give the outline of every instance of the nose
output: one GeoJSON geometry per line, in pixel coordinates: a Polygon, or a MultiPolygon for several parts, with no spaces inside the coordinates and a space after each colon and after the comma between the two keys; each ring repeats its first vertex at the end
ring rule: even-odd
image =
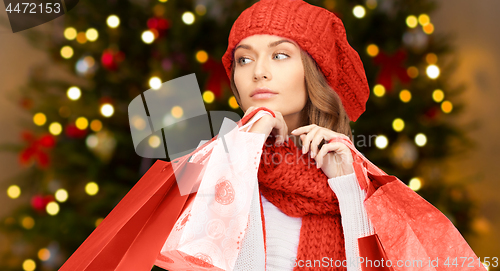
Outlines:
{"type": "Polygon", "coordinates": [[[262,60],[257,60],[256,63],[254,71],[254,75],[253,77],[254,81],[265,80],[270,80],[271,78],[271,73],[268,66],[268,63],[264,63],[267,62],[262,60]]]}

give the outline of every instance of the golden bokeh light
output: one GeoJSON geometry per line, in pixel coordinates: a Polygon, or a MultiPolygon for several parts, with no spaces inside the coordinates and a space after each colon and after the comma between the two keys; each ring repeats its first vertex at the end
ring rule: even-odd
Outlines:
{"type": "Polygon", "coordinates": [[[18,198],[21,194],[21,190],[19,186],[15,185],[10,185],[7,190],[7,194],[9,198],[14,199],[18,198]]]}
{"type": "Polygon", "coordinates": [[[95,132],[97,132],[101,130],[102,128],[102,122],[100,120],[96,119],[95,119],[91,122],[90,126],[91,130],[95,132]]]}
{"type": "Polygon", "coordinates": [[[38,126],[41,126],[45,124],[47,120],[46,115],[40,112],[38,113],[36,113],[33,118],[33,122],[38,126]]]}
{"type": "Polygon", "coordinates": [[[85,189],[86,193],[91,196],[96,195],[98,193],[99,189],[99,187],[97,183],[93,182],[90,182],[86,184],[85,189]]]}
{"type": "Polygon", "coordinates": [[[386,91],[384,86],[380,84],[378,84],[374,86],[373,91],[374,95],[378,96],[376,97],[380,97],[384,96],[386,91]]]}
{"type": "Polygon", "coordinates": [[[49,126],[49,132],[53,135],[59,135],[62,131],[62,127],[60,123],[56,122],[52,122],[49,126]]]}
{"type": "Polygon", "coordinates": [[[441,104],[441,108],[444,113],[450,113],[453,109],[453,104],[449,101],[445,101],[441,104]]]}
{"type": "Polygon", "coordinates": [[[411,15],[406,18],[406,22],[407,26],[411,28],[415,28],[418,24],[418,21],[416,16],[412,15],[411,15]]]}
{"type": "Polygon", "coordinates": [[[411,92],[405,89],[400,92],[399,96],[401,100],[402,101],[406,103],[408,103],[411,99],[412,97],[411,92]]]}
{"type": "Polygon", "coordinates": [[[65,29],[64,33],[64,37],[68,40],[74,40],[76,38],[77,34],[77,33],[76,29],[72,27],[69,27],[65,29]]]}
{"type": "Polygon", "coordinates": [[[36,268],[36,263],[31,259],[27,259],[23,262],[22,266],[24,271],[34,271],[36,268]]]}
{"type": "Polygon", "coordinates": [[[379,50],[378,46],[374,44],[371,44],[367,46],[367,52],[369,56],[374,57],[378,55],[379,51],[379,50]]]}
{"type": "Polygon", "coordinates": [[[239,108],[239,106],[235,97],[233,96],[232,96],[228,99],[228,103],[231,108],[235,109],[239,108]]]}
{"type": "Polygon", "coordinates": [[[203,50],[199,50],[196,54],[196,60],[201,63],[204,63],[208,60],[208,56],[207,52],[203,50]]]}
{"type": "Polygon", "coordinates": [[[420,16],[419,14],[418,20],[419,24],[423,26],[424,26],[430,23],[430,17],[426,14],[421,14],[420,16]]]}
{"type": "Polygon", "coordinates": [[[74,53],[73,48],[70,46],[63,46],[60,51],[60,53],[63,58],[68,59],[72,57],[74,53]]]}
{"type": "Polygon", "coordinates": [[[436,102],[441,103],[439,102],[443,101],[444,97],[444,93],[441,89],[437,89],[433,91],[432,96],[433,100],[436,102]]]}
{"type": "Polygon", "coordinates": [[[215,96],[213,92],[209,90],[205,90],[207,91],[204,91],[202,96],[205,103],[211,103],[215,100],[215,96]]]}
{"type": "Polygon", "coordinates": [[[392,125],[393,129],[397,132],[399,132],[403,130],[405,126],[405,125],[404,121],[400,118],[396,118],[393,122],[392,125]]]}
{"type": "Polygon", "coordinates": [[[85,130],[88,126],[88,120],[84,117],[79,117],[75,122],[76,127],[81,130],[85,130]]]}

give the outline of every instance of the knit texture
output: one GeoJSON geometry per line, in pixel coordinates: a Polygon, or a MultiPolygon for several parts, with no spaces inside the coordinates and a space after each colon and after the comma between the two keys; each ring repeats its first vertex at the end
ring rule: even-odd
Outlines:
{"type": "Polygon", "coordinates": [[[348,43],[343,23],[335,14],[323,8],[309,4],[301,0],[261,0],[242,12],[233,25],[229,35],[227,50],[223,56],[222,61],[228,77],[230,78],[232,64],[234,60],[234,50],[240,41],[250,36],[258,34],[265,34],[279,36],[293,40],[315,60],[333,90],[337,92],[351,121],[356,121],[365,110],[365,105],[370,93],[363,65],[358,54],[348,43]]]}
{"type": "MultiPolygon", "coordinates": [[[[300,260],[314,262],[314,260],[321,261],[324,256],[342,261],[346,259],[343,231],[338,200],[334,192],[330,189],[327,176],[321,170],[316,168],[314,160],[305,154],[303,155],[291,140],[280,147],[275,147],[275,137],[269,137],[264,145],[258,172],[259,188],[262,195],[285,214],[294,217],[302,217],[302,223],[296,261],[300,260]]],[[[346,270],[346,268],[318,267],[312,268],[300,268],[300,270],[346,270]]],[[[299,270],[298,266],[293,270],[299,270]]]]}

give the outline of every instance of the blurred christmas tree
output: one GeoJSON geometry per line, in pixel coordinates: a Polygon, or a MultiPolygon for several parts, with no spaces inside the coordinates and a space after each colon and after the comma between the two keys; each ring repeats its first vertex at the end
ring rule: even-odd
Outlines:
{"type": "MultiPolygon", "coordinates": [[[[51,35],[33,30],[24,31],[37,47],[43,47],[56,63],[60,63],[75,76],[75,81],[65,81],[46,74],[43,66],[33,69],[29,83],[20,91],[19,104],[33,115],[33,123],[26,124],[26,131],[17,143],[2,144],[2,149],[16,151],[26,168],[22,174],[8,182],[7,193],[13,200],[23,201],[22,205],[0,221],[1,233],[7,241],[0,256],[0,270],[57,270],[122,198],[155,160],[140,157],[134,152],[126,108],[131,100],[156,84],[195,72],[200,85],[207,110],[227,110],[242,114],[229,88],[229,81],[219,60],[226,49],[230,27],[239,14],[256,1],[150,1],[142,0],[120,1],[114,0],[104,1],[82,1],[59,21],[64,26],[55,25],[51,35]]],[[[372,93],[367,105],[367,110],[357,122],[352,124],[355,146],[387,173],[398,177],[446,214],[463,234],[472,234],[471,222],[474,217],[475,205],[463,187],[446,182],[446,172],[439,162],[472,144],[462,130],[449,124],[448,116],[459,113],[462,107],[453,100],[463,89],[450,87],[449,76],[454,65],[450,47],[445,38],[436,36],[429,14],[436,7],[433,0],[380,0],[354,1],[338,0],[312,1],[308,3],[324,7],[336,13],[344,22],[349,42],[359,53],[363,61],[372,93]]]]}

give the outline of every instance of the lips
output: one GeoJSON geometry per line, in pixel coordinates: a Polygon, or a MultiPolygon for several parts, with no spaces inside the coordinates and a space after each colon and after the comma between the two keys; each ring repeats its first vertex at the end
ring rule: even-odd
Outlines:
{"type": "Polygon", "coordinates": [[[277,92],[275,92],[267,88],[258,88],[253,91],[252,92],[250,96],[251,97],[252,97],[257,94],[267,93],[268,94],[277,94],[277,92]]]}

